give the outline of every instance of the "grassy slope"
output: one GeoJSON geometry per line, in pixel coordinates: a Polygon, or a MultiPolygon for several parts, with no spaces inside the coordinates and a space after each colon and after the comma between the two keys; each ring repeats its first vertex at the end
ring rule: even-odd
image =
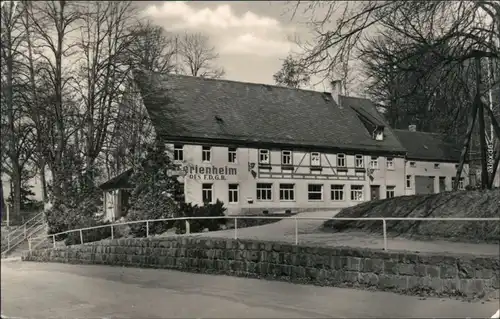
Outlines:
{"type": "MultiPolygon", "coordinates": [[[[383,200],[373,201],[344,209],[335,217],[500,217],[500,190],[491,191],[470,191],[448,192],[437,194],[426,195],[406,196],[383,200]]],[[[500,239],[500,223],[496,222],[432,221],[387,221],[387,230],[389,235],[401,236],[419,239],[442,239],[465,242],[488,243],[498,243],[500,239]]],[[[382,223],[378,221],[330,221],[324,222],[324,231],[347,231],[352,230],[378,233],[382,233],[382,223]]]]}

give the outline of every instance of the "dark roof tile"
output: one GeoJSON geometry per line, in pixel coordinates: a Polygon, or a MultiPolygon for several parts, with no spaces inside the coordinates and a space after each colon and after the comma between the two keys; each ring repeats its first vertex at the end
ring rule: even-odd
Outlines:
{"type": "Polygon", "coordinates": [[[460,147],[446,142],[444,136],[440,134],[416,131],[416,132],[405,130],[393,130],[400,142],[407,150],[407,158],[417,160],[440,161],[455,162],[459,162],[461,150],[460,147]]]}
{"type": "MultiPolygon", "coordinates": [[[[251,142],[285,144],[292,146],[331,148],[364,151],[397,152],[404,154],[404,150],[387,125],[385,132],[388,137],[383,141],[375,141],[360,119],[358,114],[350,107],[356,104],[357,99],[342,97],[348,107],[339,107],[328,93],[287,88],[268,85],[209,79],[189,76],[156,73],[135,70],[134,79],[159,138],[167,140],[175,138],[201,138],[225,140],[232,140],[236,142],[251,142]]],[[[358,99],[365,103],[370,100],[358,99]]],[[[371,108],[375,109],[372,103],[371,108]]]]}

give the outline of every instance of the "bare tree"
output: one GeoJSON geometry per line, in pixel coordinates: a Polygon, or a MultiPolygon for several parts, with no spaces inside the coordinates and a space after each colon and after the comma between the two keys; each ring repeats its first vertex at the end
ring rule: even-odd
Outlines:
{"type": "Polygon", "coordinates": [[[80,66],[79,80],[76,89],[80,97],[82,107],[80,111],[82,120],[80,130],[76,136],[78,142],[77,151],[82,153],[82,171],[85,184],[93,185],[97,166],[96,160],[101,155],[107,138],[110,133],[115,122],[119,104],[125,84],[129,77],[130,67],[124,63],[123,58],[132,42],[133,35],[129,32],[134,21],[135,9],[129,1],[123,2],[88,2],[80,9],[81,17],[80,38],[77,44],[78,52],[83,57],[80,66]]]}
{"type": "Polygon", "coordinates": [[[273,76],[275,83],[278,85],[294,88],[299,88],[304,85],[308,85],[310,81],[310,77],[307,73],[305,69],[292,57],[294,56],[289,55],[283,61],[281,69],[276,72],[273,76]]]}
{"type": "MultiPolygon", "coordinates": [[[[31,46],[37,58],[37,80],[30,76],[31,80],[39,81],[45,84],[45,90],[42,96],[38,95],[39,102],[43,100],[43,104],[36,102],[36,106],[41,107],[33,111],[37,114],[31,115],[40,123],[44,122],[46,126],[39,133],[41,142],[44,146],[42,150],[44,161],[49,167],[52,174],[52,194],[56,202],[63,200],[64,192],[70,182],[72,165],[68,158],[68,147],[75,132],[75,122],[79,117],[74,94],[68,85],[71,79],[65,71],[64,59],[72,55],[75,44],[68,41],[68,35],[73,29],[74,24],[80,17],[77,4],[62,0],[60,1],[26,2],[27,18],[26,22],[31,28],[33,37],[31,46]]],[[[32,87],[39,87],[35,84],[31,83],[32,87]]]]}
{"type": "Polygon", "coordinates": [[[175,63],[174,58],[176,51],[176,38],[172,35],[168,34],[162,27],[153,25],[148,21],[144,22],[139,22],[132,31],[132,40],[126,52],[126,58],[132,67],[164,73],[169,73],[175,71],[175,63]]]}
{"type": "Polygon", "coordinates": [[[220,78],[224,76],[225,72],[221,67],[214,65],[219,56],[214,47],[210,45],[208,37],[199,33],[191,34],[186,33],[177,39],[177,44],[178,48],[177,53],[180,57],[182,63],[180,67],[182,72],[190,75],[211,78],[220,78]]]}
{"type": "Polygon", "coordinates": [[[13,213],[17,215],[20,211],[21,199],[21,191],[23,172],[26,168],[26,165],[30,159],[33,151],[32,145],[30,142],[33,132],[33,128],[27,120],[27,114],[24,105],[21,103],[24,87],[21,74],[22,45],[25,37],[25,33],[21,26],[20,19],[22,12],[19,7],[13,6],[12,3],[2,6],[1,15],[1,66],[2,76],[1,80],[2,84],[1,105],[2,168],[2,172],[10,177],[13,213]]]}
{"type": "MultiPolygon", "coordinates": [[[[335,19],[332,15],[339,12],[339,2],[328,3],[312,1],[305,10],[313,13],[311,24],[317,36],[314,43],[303,45],[304,55],[301,62],[311,73],[328,77],[338,65],[353,55],[357,56],[363,46],[364,40],[378,36],[387,37],[395,35],[409,40],[396,49],[399,53],[388,67],[401,68],[405,61],[420,53],[432,52],[435,56],[432,72],[421,75],[419,81],[427,81],[431,78],[439,82],[438,74],[444,75],[455,68],[474,66],[474,59],[480,59],[481,64],[487,58],[498,61],[500,57],[500,49],[496,43],[500,43],[500,5],[495,1],[462,1],[458,2],[438,1],[367,1],[352,3],[343,3],[340,17],[335,19]],[[316,8],[327,6],[327,14],[319,17],[316,8]],[[486,15],[493,22],[488,26],[484,23],[486,15]],[[448,50],[441,50],[445,45],[448,50]],[[332,21],[337,21],[333,27],[332,21]],[[414,49],[420,48],[420,52],[414,49]]],[[[471,136],[470,130],[474,127],[477,105],[488,89],[484,83],[479,83],[480,93],[470,90],[474,96],[469,119],[470,124],[467,131],[460,163],[454,188],[457,189],[471,136]]],[[[470,67],[470,78],[476,78],[477,68],[470,67]]],[[[479,114],[481,127],[484,120],[479,114]]],[[[481,142],[484,138],[484,131],[480,137],[481,142]]]]}

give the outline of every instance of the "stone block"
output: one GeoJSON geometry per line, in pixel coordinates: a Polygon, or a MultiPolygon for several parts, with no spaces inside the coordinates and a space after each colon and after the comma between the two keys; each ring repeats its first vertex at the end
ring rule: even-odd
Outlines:
{"type": "Polygon", "coordinates": [[[440,278],[440,267],[438,266],[434,266],[428,265],[425,267],[426,271],[426,275],[432,278],[440,278]]]}
{"type": "Polygon", "coordinates": [[[361,269],[362,272],[379,274],[383,273],[384,269],[384,261],[380,259],[373,259],[367,258],[362,260],[361,269]]]}
{"type": "Polygon", "coordinates": [[[361,270],[361,258],[357,257],[349,257],[347,261],[347,267],[346,269],[350,271],[355,271],[357,272],[361,270]]]}

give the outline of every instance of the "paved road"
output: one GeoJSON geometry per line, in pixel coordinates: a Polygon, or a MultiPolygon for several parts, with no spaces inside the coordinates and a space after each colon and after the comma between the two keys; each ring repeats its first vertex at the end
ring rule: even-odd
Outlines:
{"type": "MultiPolygon", "coordinates": [[[[346,246],[379,249],[383,249],[383,239],[382,235],[369,234],[361,232],[344,232],[340,233],[324,232],[321,230],[323,222],[329,218],[333,217],[340,211],[336,210],[324,211],[300,213],[296,216],[325,218],[322,220],[298,220],[299,243],[327,246],[346,246]]],[[[498,256],[498,245],[492,244],[478,244],[454,242],[442,241],[418,241],[398,237],[394,238],[388,238],[388,249],[403,251],[466,253],[470,254],[493,255],[498,256]]],[[[255,239],[275,241],[295,242],[295,220],[287,219],[271,224],[241,229],[237,231],[238,238],[245,239],[255,239]]],[[[234,238],[234,230],[230,229],[226,230],[199,234],[195,236],[204,236],[230,238],[234,238]]],[[[382,230],[382,222],[380,226],[382,230]]]]}
{"type": "Polygon", "coordinates": [[[498,310],[498,301],[470,303],[451,299],[426,299],[389,293],[291,284],[287,283],[222,276],[215,276],[160,270],[78,265],[12,262],[2,262],[1,293],[3,315],[25,318],[207,318],[273,318],[392,317],[458,317],[479,317],[488,318],[498,310]]]}

